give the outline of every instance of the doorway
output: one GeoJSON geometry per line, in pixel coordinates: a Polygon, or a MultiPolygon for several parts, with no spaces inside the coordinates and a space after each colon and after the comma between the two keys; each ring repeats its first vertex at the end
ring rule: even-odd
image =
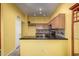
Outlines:
{"type": "Polygon", "coordinates": [[[16,21],[16,48],[19,48],[20,44],[21,32],[21,20],[19,16],[17,16],[16,21]]]}

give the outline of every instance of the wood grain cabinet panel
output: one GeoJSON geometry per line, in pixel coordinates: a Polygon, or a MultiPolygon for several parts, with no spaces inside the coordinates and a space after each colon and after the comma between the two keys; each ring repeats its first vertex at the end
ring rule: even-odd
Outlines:
{"type": "Polygon", "coordinates": [[[52,24],[52,28],[63,28],[64,30],[65,26],[65,14],[61,14],[57,15],[54,19],[51,19],[53,20],[49,23],[52,24]]]}

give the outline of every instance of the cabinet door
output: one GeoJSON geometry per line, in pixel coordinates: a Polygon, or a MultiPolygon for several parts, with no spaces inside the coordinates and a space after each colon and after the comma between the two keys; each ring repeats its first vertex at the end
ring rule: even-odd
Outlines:
{"type": "Polygon", "coordinates": [[[63,28],[64,30],[65,26],[65,15],[63,14],[61,14],[59,18],[59,25],[58,23],[59,27],[59,28],[63,28]]]}
{"type": "Polygon", "coordinates": [[[54,18],[51,22],[52,26],[52,28],[65,28],[65,14],[60,14],[54,18]]]}
{"type": "Polygon", "coordinates": [[[73,38],[74,44],[73,42],[74,47],[73,45],[74,52],[74,55],[79,55],[79,11],[74,11],[73,18],[73,25],[74,23],[73,28],[73,38]]]}
{"type": "Polygon", "coordinates": [[[74,23],[74,53],[79,53],[79,22],[75,22],[77,23],[74,23]]]}

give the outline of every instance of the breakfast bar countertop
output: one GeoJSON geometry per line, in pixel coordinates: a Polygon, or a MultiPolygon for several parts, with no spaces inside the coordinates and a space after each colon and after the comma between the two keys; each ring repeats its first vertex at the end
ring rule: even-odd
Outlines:
{"type": "Polygon", "coordinates": [[[59,37],[55,38],[39,38],[32,36],[26,36],[19,38],[22,40],[69,40],[66,38],[59,37]]]}

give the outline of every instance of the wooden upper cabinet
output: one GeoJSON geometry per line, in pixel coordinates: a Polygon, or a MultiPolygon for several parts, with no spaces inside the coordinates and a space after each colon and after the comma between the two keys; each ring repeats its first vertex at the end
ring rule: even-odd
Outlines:
{"type": "Polygon", "coordinates": [[[52,27],[53,28],[59,28],[59,29],[63,28],[64,30],[65,26],[65,14],[60,14],[58,15],[49,22],[50,25],[51,23],[52,27]]]}

